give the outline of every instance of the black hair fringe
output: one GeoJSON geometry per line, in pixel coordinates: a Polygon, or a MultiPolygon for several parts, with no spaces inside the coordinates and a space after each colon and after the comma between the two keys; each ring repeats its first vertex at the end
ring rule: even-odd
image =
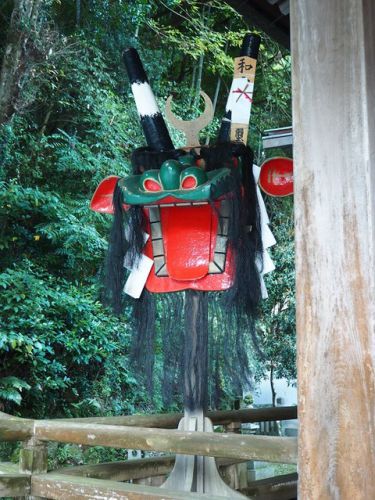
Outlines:
{"type": "Polygon", "coordinates": [[[173,159],[178,160],[182,156],[188,154],[187,151],[180,149],[175,149],[167,151],[157,151],[149,147],[141,147],[134,150],[131,157],[131,161],[133,168],[133,174],[135,175],[143,173],[145,171],[152,169],[159,169],[162,163],[167,160],[173,159]]]}
{"type": "Polygon", "coordinates": [[[109,246],[106,258],[104,275],[103,301],[106,305],[111,305],[115,314],[121,314],[123,308],[122,299],[122,292],[125,282],[124,261],[125,255],[129,247],[125,237],[124,224],[124,214],[122,204],[121,190],[117,182],[114,192],[113,198],[114,216],[109,238],[109,246]]]}
{"type": "Polygon", "coordinates": [[[154,373],[155,351],[156,329],[156,297],[145,289],[139,299],[132,299],[133,305],[133,337],[131,347],[130,360],[134,370],[138,377],[143,383],[151,398],[154,391],[154,373]]]}
{"type": "Polygon", "coordinates": [[[164,294],[158,295],[159,303],[162,308],[163,314],[159,319],[161,338],[161,352],[163,353],[162,366],[162,396],[163,402],[166,407],[173,403],[177,399],[181,399],[181,395],[179,389],[182,385],[183,376],[184,354],[184,292],[178,292],[173,294],[164,294]]]}

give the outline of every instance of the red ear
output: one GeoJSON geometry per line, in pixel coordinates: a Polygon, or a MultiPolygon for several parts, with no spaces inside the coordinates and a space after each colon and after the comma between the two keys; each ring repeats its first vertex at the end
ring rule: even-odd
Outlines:
{"type": "Polygon", "coordinates": [[[114,213],[113,202],[113,195],[117,182],[120,177],[116,176],[109,176],[102,181],[97,188],[91,200],[90,205],[91,210],[102,213],[114,213]]]}
{"type": "Polygon", "coordinates": [[[267,160],[262,164],[259,179],[259,184],[262,190],[267,194],[271,196],[280,197],[287,196],[293,194],[293,159],[282,157],[275,157],[267,160]]]}

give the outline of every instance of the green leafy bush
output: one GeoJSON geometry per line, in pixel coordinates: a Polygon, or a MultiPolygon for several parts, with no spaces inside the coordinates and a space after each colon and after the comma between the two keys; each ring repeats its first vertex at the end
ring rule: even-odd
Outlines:
{"type": "MultiPolygon", "coordinates": [[[[128,336],[126,326],[118,319],[109,314],[96,298],[97,292],[94,286],[88,287],[53,276],[26,260],[0,274],[0,306],[2,310],[0,329],[0,351],[3,362],[0,368],[0,395],[5,402],[5,409],[12,410],[12,402],[20,405],[22,391],[27,412],[35,416],[49,416],[60,415],[64,412],[75,415],[100,414],[107,411],[125,411],[124,405],[111,405],[113,394],[109,379],[105,399],[96,393],[97,386],[102,383],[114,357],[121,357],[125,366],[128,336]]],[[[117,388],[122,392],[114,397],[126,400],[126,391],[136,384],[124,365],[116,374],[118,379],[117,388]]]]}

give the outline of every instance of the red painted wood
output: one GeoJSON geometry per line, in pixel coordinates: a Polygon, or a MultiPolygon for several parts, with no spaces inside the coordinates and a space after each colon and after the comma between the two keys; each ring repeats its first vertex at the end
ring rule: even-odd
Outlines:
{"type": "Polygon", "coordinates": [[[210,243],[213,236],[211,232],[212,220],[212,210],[210,205],[199,206],[164,208],[160,209],[163,238],[168,273],[170,277],[176,280],[195,280],[204,277],[208,272],[210,257],[211,244],[210,243]]]}
{"type": "Polygon", "coordinates": [[[107,213],[114,214],[113,201],[113,195],[119,176],[109,176],[102,181],[97,188],[91,200],[90,205],[91,210],[102,213],[107,213]]]}
{"type": "MultiPolygon", "coordinates": [[[[231,250],[228,248],[225,270],[222,274],[207,274],[209,268],[205,266],[206,272],[203,276],[199,277],[198,272],[192,269],[188,270],[184,269],[186,256],[191,252],[198,248],[196,242],[191,233],[185,232],[183,236],[183,241],[175,236],[174,230],[170,225],[170,229],[175,238],[175,243],[168,248],[168,256],[173,259],[176,251],[184,252],[184,257],[178,255],[178,261],[182,267],[179,271],[176,263],[171,264],[171,260],[167,257],[167,267],[168,271],[172,268],[174,276],[178,275],[180,279],[174,279],[171,277],[160,277],[156,276],[153,267],[147,280],[146,287],[148,291],[156,293],[174,292],[189,289],[205,291],[216,291],[225,290],[231,287],[232,283],[233,269],[233,258],[231,250]],[[184,274],[186,278],[182,281],[180,277],[184,274]]],[[[200,235],[200,244],[208,246],[203,250],[203,254],[207,256],[207,247],[209,250],[209,260],[211,260],[213,255],[216,242],[216,235],[218,222],[217,215],[208,204],[203,206],[189,207],[166,207],[161,209],[161,211],[173,211],[179,208],[179,216],[178,223],[181,228],[185,227],[186,231],[189,227],[194,227],[202,218],[205,222],[207,230],[208,224],[206,217],[206,211],[209,211],[210,217],[210,237],[206,236],[200,235]],[[194,224],[187,220],[188,215],[196,221],[194,224]]],[[[153,258],[151,239],[149,239],[145,246],[144,253],[151,258],[153,258]]],[[[168,231],[164,226],[164,214],[163,216],[163,236],[168,240],[168,231]]],[[[202,271],[204,265],[197,259],[195,261],[202,271]]],[[[146,228],[146,232],[150,235],[150,226],[148,222],[146,228]]],[[[191,266],[194,261],[189,257],[191,266]]],[[[203,225],[200,225],[200,231],[203,231],[203,225]]],[[[147,216],[148,210],[144,209],[147,216]]]]}
{"type": "Polygon", "coordinates": [[[276,157],[267,160],[262,164],[259,179],[259,184],[262,190],[267,194],[271,196],[280,197],[291,195],[293,192],[293,159],[282,157],[276,157]]]}

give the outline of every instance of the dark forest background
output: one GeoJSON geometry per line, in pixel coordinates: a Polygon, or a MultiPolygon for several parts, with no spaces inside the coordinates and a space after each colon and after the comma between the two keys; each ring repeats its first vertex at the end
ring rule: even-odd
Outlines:
{"type": "MultiPolygon", "coordinates": [[[[49,417],[124,414],[139,411],[166,411],[178,409],[178,397],[172,407],[164,408],[160,397],[150,402],[145,390],[136,382],[128,360],[129,318],[126,312],[119,319],[103,306],[99,299],[99,273],[104,260],[111,217],[91,212],[87,206],[98,183],[109,174],[125,175],[128,171],[130,155],[134,148],[145,144],[121,59],[121,50],[131,44],[139,50],[161,108],[169,94],[174,94],[175,112],[185,119],[198,114],[200,109],[199,90],[204,89],[214,102],[216,113],[214,122],[202,132],[202,141],[215,137],[223,111],[232,75],[232,58],[237,54],[244,33],[251,29],[235,11],[222,1],[199,2],[195,0],[136,1],[108,0],[2,0],[0,6],[0,411],[38,418],[49,417]]],[[[271,250],[278,269],[266,278],[271,298],[264,302],[258,326],[265,359],[252,358],[256,380],[271,371],[272,377],[295,378],[294,278],[292,199],[266,199],[278,245],[271,250]]],[[[263,39],[257,69],[250,138],[257,162],[262,162],[261,135],[265,129],[291,125],[290,54],[258,30],[263,39]]],[[[230,405],[236,395],[226,393],[224,379],[222,408],[230,405]]],[[[182,144],[180,134],[170,130],[176,145],[182,144]]]]}

